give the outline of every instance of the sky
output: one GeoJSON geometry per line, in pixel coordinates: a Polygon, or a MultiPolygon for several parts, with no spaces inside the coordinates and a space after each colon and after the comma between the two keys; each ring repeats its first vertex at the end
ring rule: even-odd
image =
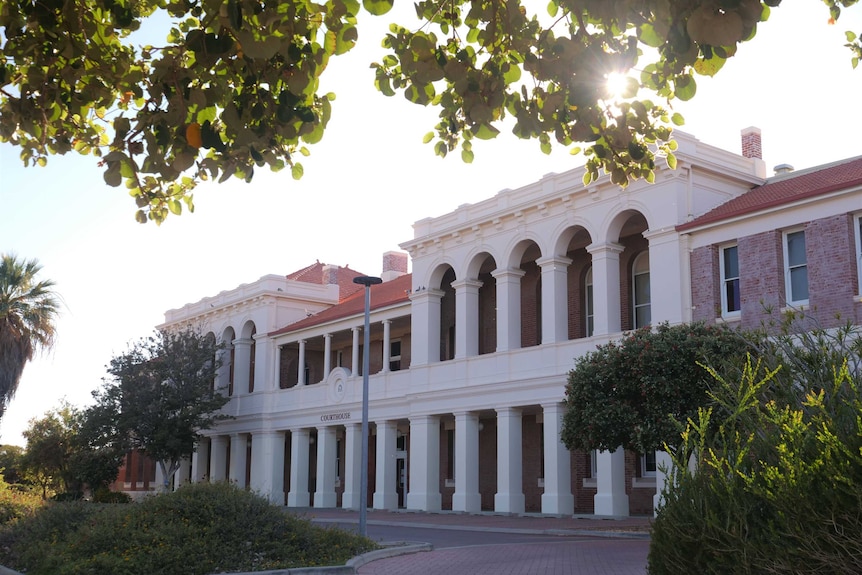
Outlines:
{"type": "MultiPolygon", "coordinates": [[[[389,99],[375,91],[369,63],[380,59],[379,41],[390,22],[412,23],[410,4],[398,4],[388,16],[360,18],[360,41],[352,53],[332,59],[321,85],[337,94],[326,136],[303,161],[305,176],[297,182],[286,172],[257,171],[251,185],[235,180],[220,184],[201,184],[195,192],[196,213],[169,218],[162,226],[134,222],[135,205],[124,189],[105,186],[95,158],[71,155],[51,157],[46,168],[23,167],[16,148],[0,143],[0,252],[38,259],[43,268],[40,278],[53,280],[62,300],[55,347],[26,365],[17,393],[0,422],[0,444],[26,445],[22,434],[31,418],[39,418],[65,400],[81,408],[91,402],[91,392],[100,386],[111,358],[127,350],[128,343],[147,335],[164,320],[164,312],[272,274],[285,275],[315,262],[347,266],[373,276],[381,273],[382,254],[413,238],[413,222],[447,213],[462,204],[480,201],[503,189],[524,186],[551,172],[562,172],[584,163],[561,146],[546,157],[536,143],[520,141],[504,131],[495,141],[474,142],[475,162],[465,165],[457,152],[442,160],[421,139],[436,123],[436,112],[407,102],[400,94],[389,99]]],[[[762,129],[763,153],[768,172],[783,162],[800,169],[862,154],[862,66],[853,71],[843,31],[862,33],[862,8],[847,9],[835,26],[827,25],[828,11],[821,2],[810,0],[783,4],[714,79],[698,77],[698,93],[692,101],[673,105],[686,119],[684,130],[706,143],[740,153],[740,130],[752,125],[762,129]]]]}

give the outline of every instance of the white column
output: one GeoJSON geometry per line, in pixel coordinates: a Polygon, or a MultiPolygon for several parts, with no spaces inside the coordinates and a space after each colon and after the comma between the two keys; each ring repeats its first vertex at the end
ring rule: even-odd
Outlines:
{"type": "Polygon", "coordinates": [[[336,495],[335,490],[337,453],[336,430],[334,426],[318,427],[317,442],[317,475],[316,490],[314,496],[314,507],[323,508],[336,507],[336,495]]]}
{"type": "Polygon", "coordinates": [[[390,345],[391,337],[391,320],[383,320],[383,327],[384,332],[383,339],[383,361],[382,372],[388,372],[390,368],[391,349],[390,345]]]}
{"type": "Polygon", "coordinates": [[[439,460],[440,454],[439,448],[440,432],[439,418],[435,416],[418,416],[410,419],[409,482],[409,490],[407,496],[407,509],[430,511],[436,511],[441,509],[442,501],[440,490],[439,460]]]}
{"type": "Polygon", "coordinates": [[[656,451],[656,493],[653,500],[654,508],[654,515],[657,515],[658,511],[663,504],[663,499],[662,492],[668,482],[669,474],[671,473],[673,464],[670,454],[664,451],[656,451]]]}
{"type": "Polygon", "coordinates": [[[275,345],[275,360],[274,375],[273,379],[274,383],[274,390],[277,390],[281,388],[281,374],[282,376],[281,365],[282,355],[283,349],[281,345],[275,345]]]}
{"type": "Polygon", "coordinates": [[[478,469],[479,449],[479,420],[477,414],[469,412],[456,412],[455,417],[455,491],[453,495],[452,506],[454,511],[477,512],[481,510],[481,497],[479,491],[479,473],[478,469]]]}
{"type": "Polygon", "coordinates": [[[230,460],[229,481],[241,488],[246,487],[246,479],[248,435],[236,433],[231,435],[230,450],[230,460]]]}
{"type": "Polygon", "coordinates": [[[456,315],[455,358],[459,359],[478,355],[478,339],[479,323],[478,318],[479,296],[479,289],[482,285],[482,281],[466,279],[456,281],[451,284],[455,289],[456,315]]]}
{"type": "Polygon", "coordinates": [[[358,376],[360,372],[359,344],[361,328],[359,327],[353,327],[351,329],[353,337],[352,344],[351,371],[351,375],[358,376]]]}
{"type": "Polygon", "coordinates": [[[541,508],[543,513],[549,514],[570,515],[574,513],[574,499],[571,488],[571,474],[570,453],[561,440],[562,419],[565,411],[565,405],[561,403],[543,404],[544,438],[544,492],[541,499],[541,508]]]}
{"type": "Polygon", "coordinates": [[[323,376],[322,381],[325,381],[328,377],[331,371],[331,346],[332,334],[328,333],[324,335],[324,343],[323,376]]]}
{"type": "Polygon", "coordinates": [[[234,353],[234,395],[247,394],[249,391],[249,382],[251,358],[251,349],[252,339],[233,339],[234,353]]]}
{"type": "Polygon", "coordinates": [[[185,457],[180,461],[180,465],[173,478],[173,489],[175,490],[184,485],[189,483],[191,468],[191,458],[185,457]]]}
{"type": "Polygon", "coordinates": [[[287,506],[292,507],[309,507],[310,499],[308,479],[309,475],[309,430],[304,428],[298,429],[291,429],[291,451],[290,474],[290,490],[287,496],[287,506]]]}
{"type": "Polygon", "coordinates": [[[362,436],[360,423],[349,423],[345,425],[346,432],[345,435],[345,476],[344,491],[342,497],[342,507],[346,509],[358,509],[360,504],[361,464],[361,444],[362,436]]]}
{"type": "Polygon", "coordinates": [[[200,438],[192,455],[192,482],[202,482],[208,480],[207,473],[210,451],[210,442],[209,438],[200,438]]]}
{"type": "Polygon", "coordinates": [[[252,438],[251,471],[250,486],[252,490],[269,499],[273,504],[284,505],[284,467],[285,433],[278,431],[265,431],[254,434],[252,438]]]}
{"type": "Polygon", "coordinates": [[[218,435],[211,438],[210,482],[226,481],[228,445],[228,437],[223,435],[218,435]]]}
{"type": "Polygon", "coordinates": [[[568,340],[568,266],[572,263],[571,259],[560,256],[538,259],[537,263],[541,268],[542,288],[542,344],[564,341],[568,340]]]}
{"type": "Polygon", "coordinates": [[[155,465],[155,475],[154,486],[157,493],[161,493],[166,491],[165,486],[165,479],[164,474],[162,470],[162,466],[156,460],[155,465]]]}
{"type": "Polygon", "coordinates": [[[306,340],[303,339],[298,342],[299,346],[298,361],[298,368],[297,385],[300,386],[307,385],[305,384],[310,383],[305,380],[306,340]]]}
{"type": "Polygon", "coordinates": [[[373,509],[380,509],[395,510],[398,506],[398,500],[396,470],[397,422],[393,421],[379,421],[375,423],[377,428],[376,445],[376,484],[373,496],[373,509]]]}
{"type": "Polygon", "coordinates": [[[675,230],[671,228],[670,230],[652,231],[644,232],[644,236],[649,242],[650,284],[651,313],[652,325],[665,321],[675,324],[682,322],[684,318],[684,300],[681,293],[683,256],[688,261],[688,255],[675,230]]]}
{"type": "Polygon", "coordinates": [[[441,302],[444,292],[439,290],[429,289],[422,289],[411,294],[411,366],[417,366],[440,362],[440,324],[441,302]]]}
{"type": "Polygon", "coordinates": [[[497,352],[521,348],[521,307],[520,303],[521,285],[521,279],[525,274],[524,270],[512,268],[508,269],[498,269],[491,273],[496,280],[497,298],[497,352]]]}
{"type": "Polygon", "coordinates": [[[598,451],[597,456],[597,492],[594,498],[594,511],[595,515],[614,516],[629,516],[629,506],[628,497],[625,492],[625,452],[621,446],[614,451],[598,451]]]}
{"type": "Polygon", "coordinates": [[[494,498],[494,508],[496,512],[517,513],[523,513],[525,509],[525,499],[522,482],[522,415],[520,410],[508,407],[497,409],[497,491],[494,498]]]}
{"type": "Polygon", "coordinates": [[[621,332],[620,271],[619,254],[625,249],[619,244],[594,244],[588,245],[587,250],[592,255],[594,326],[594,335],[603,335],[621,332]]]}

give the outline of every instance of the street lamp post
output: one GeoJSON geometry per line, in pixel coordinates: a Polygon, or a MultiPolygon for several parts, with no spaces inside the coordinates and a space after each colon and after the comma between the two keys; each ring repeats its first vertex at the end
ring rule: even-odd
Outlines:
{"type": "Polygon", "coordinates": [[[365,286],[365,297],[364,316],[362,372],[363,381],[362,404],[361,442],[360,476],[359,531],[361,536],[367,536],[367,501],[368,479],[368,455],[369,423],[368,419],[369,371],[370,323],[370,286],[382,283],[382,278],[370,276],[354,277],[353,282],[365,286]]]}

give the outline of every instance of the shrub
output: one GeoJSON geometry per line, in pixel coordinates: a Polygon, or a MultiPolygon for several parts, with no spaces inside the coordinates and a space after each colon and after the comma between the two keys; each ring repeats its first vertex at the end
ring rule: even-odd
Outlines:
{"type": "Polygon", "coordinates": [[[108,505],[73,503],[53,504],[39,514],[40,525],[19,530],[11,543],[11,566],[26,567],[28,574],[150,575],[156,573],[167,575],[203,575],[225,571],[258,570],[323,565],[342,564],[351,557],[377,547],[372,541],[344,531],[323,529],[270,504],[263,498],[225,483],[188,485],[173,493],[152,496],[135,505],[108,505]],[[93,510],[81,516],[73,506],[83,505],[93,510]],[[66,521],[68,526],[59,528],[66,521]]]}
{"type": "Polygon", "coordinates": [[[739,380],[726,380],[712,371],[718,383],[710,394],[712,405],[700,410],[697,417],[689,420],[682,436],[682,447],[673,453],[675,466],[654,526],[649,559],[649,572],[654,575],[677,574],[781,574],[828,573],[836,575],[862,574],[862,375],[859,365],[862,338],[851,327],[828,331],[819,329],[765,339],[759,346],[760,359],[751,360],[739,380]]]}
{"type": "Polygon", "coordinates": [[[132,498],[127,494],[123,492],[112,491],[107,488],[101,488],[94,491],[92,499],[94,503],[100,503],[123,504],[132,502],[132,498]]]}
{"type": "Polygon", "coordinates": [[[9,485],[0,474],[0,525],[4,525],[22,518],[32,516],[43,504],[41,497],[30,490],[20,485],[9,485]]]}

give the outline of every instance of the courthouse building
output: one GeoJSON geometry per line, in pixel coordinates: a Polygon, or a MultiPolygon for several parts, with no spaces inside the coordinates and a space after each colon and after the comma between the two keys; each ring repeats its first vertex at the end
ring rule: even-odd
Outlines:
{"type": "MultiPolygon", "coordinates": [[[[369,397],[369,504],[378,509],[446,510],[615,515],[651,513],[662,478],[653,453],[569,451],[559,440],[567,374],[576,358],[634,328],[659,322],[720,321],[749,328],[760,324],[767,309],[803,308],[829,322],[862,320],[860,236],[862,232],[862,157],[801,171],[784,166],[768,178],[760,151],[760,131],[753,127],[742,132],[743,154],[730,153],[678,132],[677,170],[658,169],[653,185],[639,180],[623,190],[605,178],[584,187],[582,168],[544,176],[540,181],[414,224],[414,237],[383,256],[382,284],[371,287],[369,397]]],[[[227,345],[217,383],[232,397],[224,410],[232,416],[209,431],[176,480],[230,480],[292,507],[359,507],[364,289],[352,281],[360,271],[318,262],[288,275],[272,275],[167,312],[161,329],[200,324],[227,345]]]]}

